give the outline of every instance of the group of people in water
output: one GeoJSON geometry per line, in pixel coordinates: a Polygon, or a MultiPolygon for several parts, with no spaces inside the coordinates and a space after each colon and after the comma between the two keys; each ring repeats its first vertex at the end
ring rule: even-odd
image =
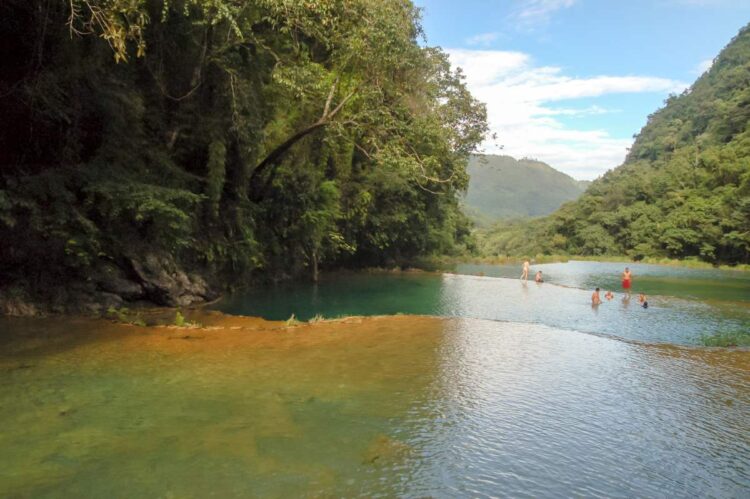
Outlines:
{"type": "MultiPolygon", "coordinates": [[[[622,274],[622,288],[624,292],[623,302],[629,302],[630,298],[633,278],[632,273],[627,266],[622,274]]],[[[602,303],[602,299],[600,295],[601,288],[597,287],[591,297],[592,306],[597,306],[602,303]]],[[[525,260],[523,264],[521,279],[528,280],[530,268],[530,260],[525,260]]],[[[649,305],[645,293],[639,293],[638,300],[642,308],[648,308],[649,305]]],[[[612,291],[607,291],[604,296],[605,300],[610,301],[616,297],[612,291]]],[[[538,270],[535,276],[535,282],[542,283],[543,281],[542,271],[538,270]]]]}
{"type": "MultiPolygon", "coordinates": [[[[530,264],[529,260],[525,260],[523,264],[523,268],[522,272],[521,279],[528,280],[528,276],[530,268],[530,264]]],[[[538,283],[542,283],[543,281],[542,271],[540,270],[536,273],[534,281],[538,283]]]]}

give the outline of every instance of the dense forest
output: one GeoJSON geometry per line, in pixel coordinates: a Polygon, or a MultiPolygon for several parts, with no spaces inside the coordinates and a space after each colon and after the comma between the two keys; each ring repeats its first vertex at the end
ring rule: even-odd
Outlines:
{"type": "Polygon", "coordinates": [[[472,155],[467,170],[470,177],[467,193],[464,199],[464,210],[477,225],[487,225],[502,219],[547,215],[553,212],[565,202],[577,199],[591,182],[578,181],[543,162],[527,158],[517,160],[511,156],[489,155],[472,155]]]}
{"type": "Polygon", "coordinates": [[[4,296],[38,295],[55,308],[71,302],[97,301],[112,304],[140,300],[173,305],[208,299],[225,285],[240,285],[251,279],[305,276],[316,278],[320,267],[395,265],[421,255],[461,251],[471,226],[459,209],[459,197],[467,184],[466,163],[487,132],[485,108],[468,93],[461,74],[452,69],[444,52],[424,44],[418,9],[405,0],[5,0],[0,7],[1,64],[0,83],[0,275],[4,296]]]}
{"type": "Polygon", "coordinates": [[[649,117],[648,122],[638,135],[623,165],[598,178],[577,201],[566,204],[551,216],[526,223],[503,224],[480,234],[479,245],[486,254],[515,255],[559,254],[582,255],[626,255],[636,259],[647,257],[693,258],[713,263],[750,263],[750,27],[744,27],[715,60],[712,67],[681,95],[668,97],[664,107],[649,117]]]}

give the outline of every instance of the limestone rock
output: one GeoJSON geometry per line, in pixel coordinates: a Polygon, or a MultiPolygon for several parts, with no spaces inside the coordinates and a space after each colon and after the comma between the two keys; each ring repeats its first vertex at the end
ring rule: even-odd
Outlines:
{"type": "Polygon", "coordinates": [[[140,281],[146,298],[159,305],[170,306],[184,306],[213,299],[217,295],[200,275],[189,274],[178,268],[174,261],[169,257],[149,254],[141,259],[130,258],[130,262],[134,272],[140,281]]]}

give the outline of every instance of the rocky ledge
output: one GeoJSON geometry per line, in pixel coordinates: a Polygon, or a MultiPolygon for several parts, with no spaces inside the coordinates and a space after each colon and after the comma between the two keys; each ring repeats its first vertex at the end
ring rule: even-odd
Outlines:
{"type": "Polygon", "coordinates": [[[220,294],[218,286],[211,286],[203,276],[195,272],[189,272],[179,267],[170,256],[149,254],[144,256],[127,258],[118,265],[108,262],[100,265],[97,271],[83,278],[62,284],[52,289],[43,290],[43,296],[26,292],[24,288],[12,287],[0,288],[0,314],[11,316],[35,316],[50,313],[101,313],[109,308],[137,305],[151,305],[175,307],[189,306],[215,300],[220,294]]]}

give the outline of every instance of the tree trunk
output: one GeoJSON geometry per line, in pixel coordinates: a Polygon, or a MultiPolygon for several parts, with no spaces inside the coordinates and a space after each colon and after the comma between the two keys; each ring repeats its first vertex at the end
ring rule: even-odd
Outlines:
{"type": "Polygon", "coordinates": [[[319,279],[318,258],[318,254],[317,250],[313,250],[312,253],[311,257],[312,263],[312,276],[313,282],[317,283],[319,279]]]}

